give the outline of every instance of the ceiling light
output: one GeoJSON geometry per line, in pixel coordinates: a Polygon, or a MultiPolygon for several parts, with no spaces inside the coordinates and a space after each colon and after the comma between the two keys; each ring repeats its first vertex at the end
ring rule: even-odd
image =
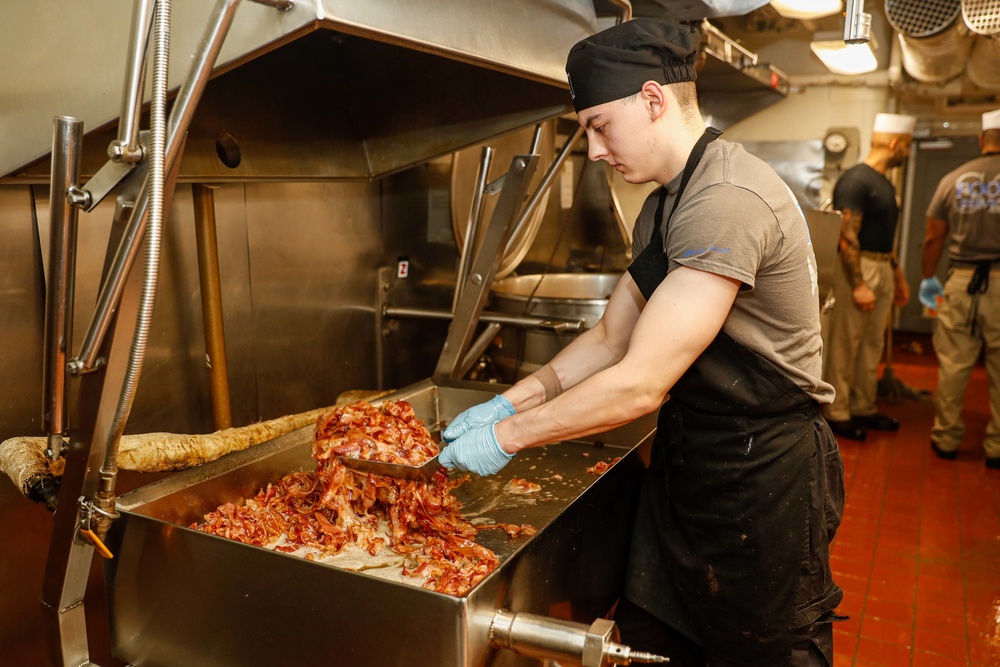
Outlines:
{"type": "Polygon", "coordinates": [[[878,64],[873,50],[874,46],[873,42],[851,43],[846,43],[838,31],[828,33],[816,33],[810,47],[817,56],[832,73],[850,75],[871,72],[877,69],[878,64]]]}
{"type": "Polygon", "coordinates": [[[815,19],[843,11],[841,0],[772,0],[771,5],[779,14],[787,18],[806,20],[815,19]]]}

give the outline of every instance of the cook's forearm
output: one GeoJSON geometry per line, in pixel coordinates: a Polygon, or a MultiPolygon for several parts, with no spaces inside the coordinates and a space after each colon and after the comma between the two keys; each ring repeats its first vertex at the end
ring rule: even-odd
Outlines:
{"type": "Polygon", "coordinates": [[[939,261],[943,253],[945,241],[947,237],[948,223],[940,219],[927,217],[925,237],[922,245],[921,264],[921,278],[928,278],[935,275],[939,261]]]}
{"type": "Polygon", "coordinates": [[[652,391],[644,395],[634,382],[627,377],[620,366],[612,366],[593,376],[584,384],[573,387],[558,397],[527,412],[521,412],[497,424],[495,428],[498,439],[510,452],[543,444],[578,438],[626,424],[658,408],[663,396],[652,391]]]}
{"type": "Polygon", "coordinates": [[[737,294],[740,281],[692,269],[681,268],[669,273],[650,300],[636,324],[625,355],[618,363],[595,374],[551,401],[497,423],[495,433],[500,443],[508,452],[599,432],[627,423],[658,408],[673,385],[718,334],[737,294]]]}
{"type": "Polygon", "coordinates": [[[618,363],[627,352],[632,331],[644,305],[644,301],[630,276],[626,272],[612,293],[602,319],[591,329],[583,333],[562,350],[540,371],[519,382],[504,393],[518,412],[533,408],[552,398],[546,391],[545,380],[553,385],[553,379],[563,391],[570,389],[593,375],[618,363]],[[539,378],[543,374],[547,374],[549,378],[539,378]]]}
{"type": "Polygon", "coordinates": [[[861,224],[861,213],[850,209],[844,209],[842,213],[842,220],[839,244],[839,255],[851,288],[856,288],[864,283],[860,266],[860,244],[859,235],[861,224]]]}
{"type": "MultiPolygon", "coordinates": [[[[600,331],[593,329],[582,334],[546,364],[552,371],[541,371],[554,373],[563,391],[570,389],[594,374],[613,365],[620,360],[622,353],[611,349],[605,344],[600,331]]],[[[539,373],[535,373],[517,383],[504,393],[519,412],[538,406],[547,400],[544,382],[539,377],[539,373]]]]}

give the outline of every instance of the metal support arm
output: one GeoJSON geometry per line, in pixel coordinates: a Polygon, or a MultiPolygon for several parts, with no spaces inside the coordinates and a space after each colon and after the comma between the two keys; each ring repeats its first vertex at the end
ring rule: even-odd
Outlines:
{"type": "Polygon", "coordinates": [[[456,379],[475,329],[500,262],[500,253],[509,235],[511,223],[522,208],[528,185],[538,163],[538,155],[518,155],[513,158],[504,182],[504,186],[471,266],[468,278],[462,287],[454,318],[451,325],[434,373],[434,378],[449,378],[456,379]]]}

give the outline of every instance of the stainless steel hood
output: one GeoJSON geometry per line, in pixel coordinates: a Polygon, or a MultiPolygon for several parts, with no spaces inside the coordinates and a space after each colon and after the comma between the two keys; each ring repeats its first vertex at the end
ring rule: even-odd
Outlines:
{"type": "MultiPolygon", "coordinates": [[[[591,0],[442,0],[405,4],[386,0],[301,0],[287,13],[244,2],[223,49],[214,81],[210,82],[191,129],[181,168],[181,178],[372,178],[442,155],[489,137],[570,110],[563,69],[569,46],[597,29],[591,0]]],[[[0,174],[44,179],[49,166],[39,162],[51,149],[51,118],[61,113],[83,119],[86,130],[105,129],[86,138],[82,170],[89,175],[102,165],[119,107],[131,8],[110,0],[81,3],[61,0],[45,6],[6,3],[0,11],[0,55],[8,65],[0,72],[0,88],[17,100],[0,114],[0,174]]],[[[175,0],[171,84],[174,88],[186,74],[189,53],[202,31],[212,4],[198,0],[175,0]]]]}

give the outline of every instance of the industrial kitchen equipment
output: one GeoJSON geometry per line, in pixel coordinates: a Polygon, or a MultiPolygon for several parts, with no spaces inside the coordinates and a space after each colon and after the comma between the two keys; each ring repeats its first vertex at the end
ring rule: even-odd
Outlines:
{"type": "MultiPolygon", "coordinates": [[[[137,665],[351,664],[360,667],[394,665],[461,666],[538,664],[529,657],[543,655],[572,664],[607,665],[654,660],[621,647],[610,653],[614,638],[584,640],[592,620],[604,616],[617,598],[624,571],[630,527],[642,465],[635,445],[652,436],[653,416],[588,440],[560,443],[520,454],[497,476],[473,479],[456,490],[466,518],[476,523],[530,524],[539,530],[534,536],[510,538],[501,530],[480,531],[479,542],[498,554],[501,565],[464,596],[453,597],[387,578],[379,568],[355,572],[188,529],[220,504],[246,497],[288,472],[313,468],[310,456],[311,429],[302,429],[121,496],[116,507],[121,514],[108,533],[108,546],[117,556],[105,562],[115,654],[137,665]],[[542,488],[529,496],[503,491],[512,477],[537,482],[542,488]],[[614,463],[603,475],[587,471],[599,462],[614,463]],[[595,640],[610,652],[594,662],[595,640]]],[[[406,399],[426,423],[446,422],[460,411],[492,396],[480,383],[428,380],[380,399],[406,399]]]]}

